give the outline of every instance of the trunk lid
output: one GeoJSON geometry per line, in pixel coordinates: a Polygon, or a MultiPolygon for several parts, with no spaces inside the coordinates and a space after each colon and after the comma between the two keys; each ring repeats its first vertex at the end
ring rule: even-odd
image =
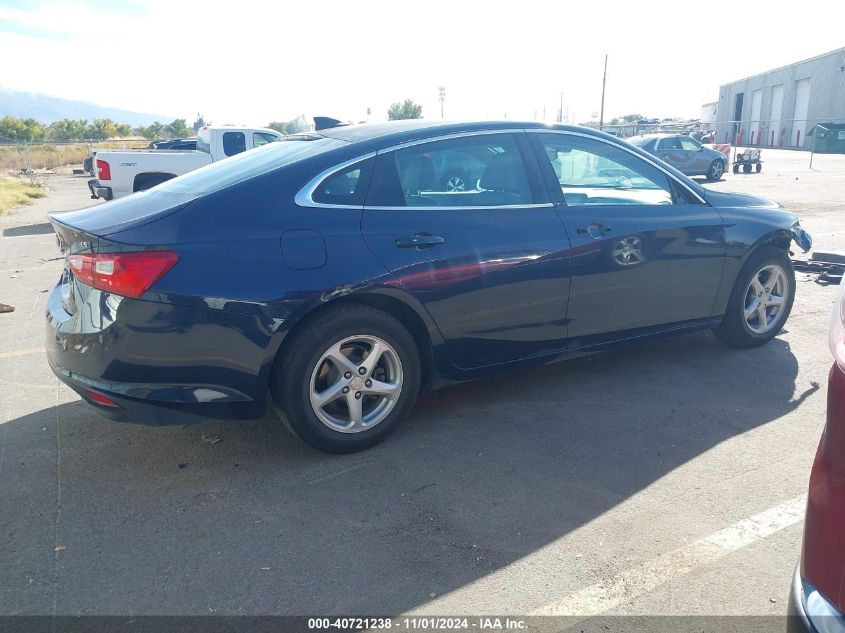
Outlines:
{"type": "Polygon", "coordinates": [[[147,191],[135,193],[129,196],[100,205],[96,205],[75,211],[49,213],[48,216],[57,234],[71,249],[76,240],[89,241],[85,238],[98,238],[153,222],[182,209],[192,202],[200,194],[164,191],[154,188],[147,191]]]}

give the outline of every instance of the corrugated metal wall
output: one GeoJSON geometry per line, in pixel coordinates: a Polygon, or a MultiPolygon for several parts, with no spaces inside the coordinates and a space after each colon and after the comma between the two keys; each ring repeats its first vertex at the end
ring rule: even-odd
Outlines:
{"type": "Polygon", "coordinates": [[[810,148],[813,140],[807,136],[816,123],[845,122],[845,47],[814,58],[721,86],[719,92],[717,123],[717,142],[747,145],[753,144],[762,146],[810,148]],[[754,92],[761,90],[759,116],[755,116],[754,92]],[[742,114],[735,120],[737,97],[742,92],[742,114]],[[800,87],[807,78],[809,86],[806,91],[800,87]],[[806,97],[806,108],[801,107],[806,97]]]}

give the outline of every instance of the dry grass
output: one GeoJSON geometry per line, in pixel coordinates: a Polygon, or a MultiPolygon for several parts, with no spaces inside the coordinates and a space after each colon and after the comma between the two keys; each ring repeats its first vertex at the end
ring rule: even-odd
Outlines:
{"type": "MultiPolygon", "coordinates": [[[[85,158],[89,155],[91,146],[86,143],[59,145],[46,143],[29,145],[28,150],[33,170],[50,170],[68,165],[81,166],[85,158]]],[[[22,146],[6,145],[0,147],[0,173],[20,173],[27,168],[27,164],[22,146]]],[[[97,149],[145,149],[149,141],[142,139],[126,139],[117,141],[106,141],[93,145],[97,149]]]]}
{"type": "Polygon", "coordinates": [[[4,213],[10,209],[16,207],[32,204],[33,199],[45,197],[46,193],[41,185],[32,185],[28,179],[0,176],[0,214],[4,213]]]}
{"type": "MultiPolygon", "coordinates": [[[[89,151],[87,144],[79,145],[35,145],[28,148],[31,159],[31,165],[33,170],[50,169],[67,165],[81,165],[89,151]]],[[[0,150],[0,172],[4,173],[9,171],[20,172],[27,168],[24,152],[17,146],[2,146],[0,150]]]]}

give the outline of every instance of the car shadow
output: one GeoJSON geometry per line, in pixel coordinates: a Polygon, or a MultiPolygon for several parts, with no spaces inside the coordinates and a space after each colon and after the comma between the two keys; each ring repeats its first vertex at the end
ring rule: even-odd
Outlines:
{"type": "Polygon", "coordinates": [[[50,234],[54,232],[52,225],[48,222],[42,223],[13,227],[4,229],[2,233],[4,237],[14,237],[50,234]]]}
{"type": "Polygon", "coordinates": [[[717,344],[708,332],[636,345],[551,366],[516,371],[422,396],[412,416],[387,442],[368,451],[348,456],[325,456],[298,443],[271,417],[253,422],[158,428],[108,422],[79,401],[47,408],[2,425],[6,459],[0,496],[0,539],[14,555],[1,571],[7,613],[36,613],[229,614],[402,613],[515,562],[593,520],[688,461],[728,439],[782,417],[819,387],[794,394],[798,364],[787,343],[778,339],[756,350],[732,351],[717,344]]]}

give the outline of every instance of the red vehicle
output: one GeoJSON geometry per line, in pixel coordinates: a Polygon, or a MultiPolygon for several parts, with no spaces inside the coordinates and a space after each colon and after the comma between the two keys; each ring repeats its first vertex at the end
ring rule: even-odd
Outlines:
{"type": "Polygon", "coordinates": [[[801,561],[793,580],[790,596],[788,630],[792,632],[807,631],[822,633],[845,632],[845,280],[839,288],[834,305],[829,334],[830,347],[835,359],[829,375],[826,424],[816,455],[810,479],[801,561]]]}

